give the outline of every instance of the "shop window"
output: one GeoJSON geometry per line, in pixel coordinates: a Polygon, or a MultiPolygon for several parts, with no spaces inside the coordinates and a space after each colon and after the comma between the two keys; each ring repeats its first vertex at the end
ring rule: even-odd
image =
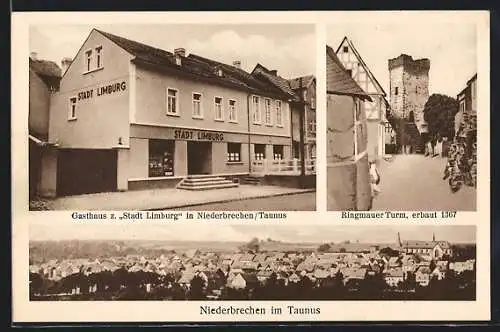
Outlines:
{"type": "Polygon", "coordinates": [[[155,177],[174,176],[174,155],[175,141],[171,140],[149,140],[149,169],[148,173],[149,177],[155,177]]]}
{"type": "Polygon", "coordinates": [[[69,100],[69,107],[68,120],[75,120],[77,117],[77,98],[75,97],[71,97],[69,100]]]}
{"type": "Polygon", "coordinates": [[[192,96],[192,105],[193,107],[192,112],[192,116],[196,118],[201,118],[203,117],[202,110],[202,95],[199,93],[193,93],[192,96]]]}
{"type": "Polygon", "coordinates": [[[252,107],[253,113],[252,111],[253,119],[253,123],[256,124],[260,124],[261,122],[261,116],[260,105],[260,101],[258,96],[252,96],[252,107]]]}
{"type": "Polygon", "coordinates": [[[222,98],[220,97],[215,97],[214,100],[215,116],[215,120],[223,120],[223,113],[222,102],[222,98]]]}
{"type": "Polygon", "coordinates": [[[99,46],[95,48],[96,54],[96,69],[104,68],[103,67],[102,50],[102,46],[99,46]]]}
{"type": "Polygon", "coordinates": [[[265,99],[265,121],[267,125],[272,125],[271,108],[271,100],[269,99],[265,99]]]}
{"type": "Polygon", "coordinates": [[[282,102],[278,100],[276,102],[276,125],[279,126],[283,126],[283,121],[282,106],[282,102]]]}
{"type": "Polygon", "coordinates": [[[229,100],[229,121],[233,122],[237,122],[237,118],[236,101],[234,100],[229,100]]]}
{"type": "Polygon", "coordinates": [[[273,156],[274,160],[279,160],[283,159],[283,145],[273,145],[273,156]]]}
{"type": "Polygon", "coordinates": [[[230,162],[240,162],[241,160],[241,143],[227,143],[227,161],[230,162]]]}
{"type": "Polygon", "coordinates": [[[254,156],[255,160],[261,160],[265,159],[265,155],[266,145],[262,144],[255,144],[254,147],[254,156]]]}
{"type": "Polygon", "coordinates": [[[172,88],[168,88],[167,91],[167,114],[170,115],[179,115],[178,104],[178,90],[172,88]]]}

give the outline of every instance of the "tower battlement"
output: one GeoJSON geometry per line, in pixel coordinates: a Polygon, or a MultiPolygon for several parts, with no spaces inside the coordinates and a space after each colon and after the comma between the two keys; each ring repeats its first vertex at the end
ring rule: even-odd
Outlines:
{"type": "Polygon", "coordinates": [[[402,66],[405,71],[429,71],[430,67],[430,60],[426,58],[418,59],[413,59],[412,56],[406,54],[402,54],[395,58],[388,60],[388,69],[391,70],[398,67],[402,66]]]}

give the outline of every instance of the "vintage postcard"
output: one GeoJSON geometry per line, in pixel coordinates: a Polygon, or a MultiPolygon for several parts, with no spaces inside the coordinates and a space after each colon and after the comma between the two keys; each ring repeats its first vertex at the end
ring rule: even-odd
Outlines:
{"type": "Polygon", "coordinates": [[[12,80],[13,322],[121,322],[362,321],[429,321],[486,320],[490,318],[489,113],[489,12],[331,12],[137,13],[13,13],[12,80]]]}

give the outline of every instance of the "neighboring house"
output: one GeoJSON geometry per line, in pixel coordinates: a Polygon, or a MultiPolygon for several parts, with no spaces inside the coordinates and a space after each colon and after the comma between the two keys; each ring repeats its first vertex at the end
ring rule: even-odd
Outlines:
{"type": "Polygon", "coordinates": [[[235,289],[251,289],[256,287],[259,285],[259,281],[256,274],[244,273],[239,273],[229,282],[228,286],[235,289]]]}
{"type": "MultiPolygon", "coordinates": [[[[290,159],[292,147],[290,105],[293,95],[285,93],[273,85],[242,70],[238,61],[228,65],[193,54],[187,55],[184,48],[176,48],[173,53],[95,29],[93,28],[61,80],[59,90],[51,99],[48,141],[59,146],[50,163],[51,167],[43,190],[48,195],[65,195],[162,187],[187,187],[187,176],[203,174],[214,178],[216,188],[238,185],[228,179],[248,176],[253,156],[257,146],[276,159],[290,159]],[[223,175],[227,179],[221,180],[216,175],[223,175]]],[[[199,189],[199,183],[190,189],[199,189]]]]}
{"type": "MultiPolygon", "coordinates": [[[[288,82],[291,88],[301,99],[304,103],[303,108],[304,119],[303,117],[304,139],[305,159],[316,159],[316,80],[313,75],[309,75],[288,80],[288,82]]],[[[292,109],[292,121],[293,157],[300,159],[301,152],[300,149],[300,111],[294,112],[292,109]]]]}
{"type": "Polygon", "coordinates": [[[401,284],[404,280],[404,274],[403,269],[399,268],[395,268],[393,269],[389,269],[386,273],[384,277],[384,279],[389,286],[393,287],[397,287],[400,282],[401,284]]]}
{"type": "Polygon", "coordinates": [[[32,198],[40,193],[43,177],[43,159],[52,152],[52,145],[48,143],[49,129],[49,122],[51,95],[58,91],[61,77],[61,69],[55,62],[37,59],[37,54],[33,52],[30,56],[29,61],[29,117],[28,121],[29,137],[29,196],[32,198]]]}
{"type": "Polygon", "coordinates": [[[437,260],[441,258],[445,255],[451,256],[452,252],[451,245],[446,241],[404,241],[403,246],[405,253],[410,254],[417,254],[424,258],[434,259],[437,260]]]}
{"type": "Polygon", "coordinates": [[[383,157],[386,153],[385,148],[387,139],[386,135],[391,135],[391,126],[389,122],[386,118],[386,113],[389,107],[389,103],[386,99],[386,93],[362,58],[351,40],[345,36],[337,49],[336,54],[346,70],[361,88],[371,97],[372,101],[364,100],[364,109],[366,113],[368,136],[368,153],[370,157],[379,158],[383,157]]]}
{"type": "Polygon", "coordinates": [[[473,159],[474,169],[476,166],[476,162],[475,157],[477,153],[477,148],[476,144],[477,140],[477,73],[472,78],[467,81],[466,86],[457,96],[459,108],[454,120],[455,136],[459,136],[465,138],[467,150],[466,151],[467,158],[473,159]]]}
{"type": "Polygon", "coordinates": [[[416,283],[420,285],[421,286],[428,286],[430,281],[430,274],[431,272],[429,268],[425,266],[421,266],[416,272],[415,275],[416,283]]]}
{"type": "Polygon", "coordinates": [[[368,155],[368,146],[366,113],[364,109],[364,101],[373,101],[359,86],[352,78],[346,70],[331,47],[326,46],[327,106],[327,206],[327,210],[370,210],[372,205],[372,198],[369,174],[368,155]]]}

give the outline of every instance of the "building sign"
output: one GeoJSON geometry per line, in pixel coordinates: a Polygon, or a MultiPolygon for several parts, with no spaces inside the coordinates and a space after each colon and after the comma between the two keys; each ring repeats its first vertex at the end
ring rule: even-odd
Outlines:
{"type": "Polygon", "coordinates": [[[126,90],[126,83],[127,82],[123,81],[122,82],[114,83],[106,85],[100,86],[94,89],[91,89],[79,92],[77,96],[78,97],[78,101],[84,100],[91,99],[95,96],[99,97],[100,96],[112,94],[126,90]]]}
{"type": "Polygon", "coordinates": [[[223,133],[217,132],[206,131],[190,130],[178,129],[174,131],[174,139],[186,140],[205,141],[223,141],[224,139],[223,133]]]}

